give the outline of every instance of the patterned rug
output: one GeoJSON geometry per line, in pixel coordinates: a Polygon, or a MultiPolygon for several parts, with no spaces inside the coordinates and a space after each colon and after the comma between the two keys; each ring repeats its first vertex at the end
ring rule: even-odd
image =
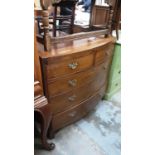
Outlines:
{"type": "Polygon", "coordinates": [[[93,111],[83,119],[61,130],[56,134],[54,139],[53,139],[48,142],[54,142],[56,146],[55,150],[50,151],[42,150],[39,146],[35,144],[35,155],[120,155],[121,145],[121,112],[121,107],[109,101],[100,101],[99,103],[93,111]]]}

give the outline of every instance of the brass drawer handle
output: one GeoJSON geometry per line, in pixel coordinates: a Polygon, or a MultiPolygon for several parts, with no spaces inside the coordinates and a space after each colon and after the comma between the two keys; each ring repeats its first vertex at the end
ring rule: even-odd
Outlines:
{"type": "Polygon", "coordinates": [[[69,97],[68,98],[69,101],[74,101],[76,97],[76,95],[74,95],[69,97]]]}
{"type": "Polygon", "coordinates": [[[74,117],[75,116],[77,112],[75,111],[72,112],[68,114],[70,117],[74,117]]]}
{"type": "Polygon", "coordinates": [[[74,86],[72,87],[76,86],[77,82],[77,80],[75,79],[71,80],[68,81],[69,85],[74,86]]]}
{"type": "Polygon", "coordinates": [[[75,62],[68,64],[68,66],[69,68],[74,70],[75,69],[77,68],[78,64],[77,62],[75,62]]]}

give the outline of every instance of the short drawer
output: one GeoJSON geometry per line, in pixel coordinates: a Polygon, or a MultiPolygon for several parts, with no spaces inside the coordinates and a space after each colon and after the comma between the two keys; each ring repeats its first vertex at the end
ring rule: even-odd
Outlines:
{"type": "Polygon", "coordinates": [[[69,74],[78,72],[89,68],[92,67],[94,58],[94,56],[93,52],[85,56],[81,57],[76,57],[78,58],[74,57],[70,58],[69,56],[69,58],[64,60],[60,58],[59,60],[59,58],[54,62],[50,64],[49,63],[46,67],[47,75],[47,79],[55,78],[61,76],[69,74]]]}
{"type": "Polygon", "coordinates": [[[68,76],[65,78],[60,78],[55,80],[51,82],[52,81],[48,80],[48,93],[50,97],[55,96],[61,94],[65,92],[67,92],[76,88],[81,87],[81,86],[86,84],[89,83],[98,77],[99,77],[99,74],[102,74],[104,78],[104,73],[106,72],[105,69],[106,71],[106,66],[107,65],[103,64],[101,65],[100,65],[94,68],[92,68],[84,72],[77,73],[72,75],[73,76],[68,76]]]}
{"type": "Polygon", "coordinates": [[[91,110],[95,107],[101,98],[101,97],[98,92],[98,94],[81,103],[80,104],[75,106],[71,108],[70,109],[58,114],[53,117],[52,126],[53,124],[53,130],[55,131],[78,120],[84,116],[91,110]]]}
{"type": "Polygon", "coordinates": [[[95,65],[97,65],[107,61],[107,59],[108,61],[110,57],[112,57],[114,46],[113,44],[108,44],[108,45],[101,47],[96,51],[95,61],[95,65]]]}
{"type": "Polygon", "coordinates": [[[106,80],[106,75],[107,77],[106,70],[105,72],[101,70],[100,69],[100,73],[99,71],[97,75],[96,73],[96,78],[92,81],[91,82],[80,87],[76,89],[74,89],[68,92],[61,95],[56,96],[54,97],[50,97],[48,98],[51,109],[53,114],[56,114],[65,110],[72,106],[76,106],[74,105],[78,104],[89,97],[96,93],[99,89],[103,87],[106,80]]]}

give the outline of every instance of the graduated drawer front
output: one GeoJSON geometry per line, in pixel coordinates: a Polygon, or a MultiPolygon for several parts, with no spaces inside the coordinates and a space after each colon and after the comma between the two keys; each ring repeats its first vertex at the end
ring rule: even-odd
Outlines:
{"type": "Polygon", "coordinates": [[[53,114],[56,114],[65,110],[72,106],[74,106],[80,103],[81,102],[94,94],[104,85],[106,76],[106,72],[99,70],[102,71],[97,73],[99,74],[96,74],[96,79],[93,81],[83,86],[68,92],[62,95],[59,95],[55,97],[49,99],[50,108],[51,108],[53,114]]]}
{"type": "Polygon", "coordinates": [[[52,64],[47,65],[47,79],[55,78],[61,76],[69,74],[78,72],[89,68],[92,67],[94,58],[94,56],[93,52],[85,56],[78,57],[74,57],[70,58],[70,56],[66,61],[66,59],[64,60],[60,58],[61,59],[57,58],[52,64]]]}
{"type": "Polygon", "coordinates": [[[69,76],[65,78],[60,78],[56,80],[51,82],[49,81],[48,87],[48,91],[49,97],[50,97],[67,92],[73,89],[77,88],[90,82],[91,81],[93,81],[100,72],[105,72],[106,68],[106,64],[102,64],[94,68],[92,68],[84,72],[77,73],[71,76],[69,76]]]}
{"type": "Polygon", "coordinates": [[[102,89],[94,96],[89,98],[85,101],[63,112],[58,114],[53,117],[52,126],[53,124],[53,130],[55,131],[61,128],[74,122],[78,120],[84,116],[91,110],[95,107],[101,98],[102,97],[101,95],[103,90],[102,89]]]}
{"type": "Polygon", "coordinates": [[[109,58],[111,58],[113,53],[114,45],[115,44],[109,44],[105,46],[103,46],[97,49],[95,59],[95,65],[96,65],[100,64],[109,60],[109,58]]]}

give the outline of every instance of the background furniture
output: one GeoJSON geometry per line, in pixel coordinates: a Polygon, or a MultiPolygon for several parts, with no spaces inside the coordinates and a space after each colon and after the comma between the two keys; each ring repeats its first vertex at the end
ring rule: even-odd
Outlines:
{"type": "Polygon", "coordinates": [[[52,115],[50,110],[48,106],[48,102],[46,97],[43,94],[42,85],[42,81],[40,65],[39,59],[38,52],[36,45],[36,37],[34,34],[34,111],[35,117],[37,114],[37,117],[34,118],[37,118],[41,123],[41,138],[43,147],[48,150],[54,149],[55,145],[53,143],[49,144],[47,142],[47,132],[52,119],[52,115]]]}
{"type": "MultiPolygon", "coordinates": [[[[49,15],[48,17],[49,19],[49,24],[50,26],[49,31],[52,31],[51,36],[54,37],[67,34],[72,34],[73,32],[74,21],[75,15],[75,7],[77,0],[69,0],[61,1],[58,3],[51,4],[49,1],[47,5],[43,0],[41,0],[42,8],[45,10],[48,10],[48,11],[49,15]],[[63,11],[65,7],[72,9],[70,14],[65,14],[65,12],[63,11]],[[51,5],[53,11],[52,12],[50,11],[48,9],[49,5],[51,5]],[[46,4],[45,6],[42,4],[46,4]],[[64,32],[66,33],[61,33],[64,32]]],[[[38,28],[38,32],[40,35],[44,35],[42,15],[42,12],[43,10],[35,10],[35,18],[37,22],[38,28]]]]}
{"type": "Polygon", "coordinates": [[[75,14],[75,7],[77,0],[64,0],[66,1],[61,1],[58,3],[53,4],[54,9],[53,16],[53,37],[56,37],[56,31],[58,30],[63,31],[67,29],[68,34],[72,34],[73,33],[73,29],[75,14]],[[69,15],[64,15],[61,13],[63,13],[62,9],[66,7],[69,8],[71,8],[71,14],[69,15]],[[60,9],[60,15],[57,14],[57,10],[58,6],[60,9]],[[68,21],[66,22],[64,24],[64,21],[68,21]],[[57,23],[58,20],[58,25],[57,23]]]}
{"type": "Polygon", "coordinates": [[[105,97],[106,99],[110,99],[114,94],[120,90],[121,86],[121,45],[120,43],[116,43],[115,46],[114,50],[114,54],[112,63],[110,71],[109,81],[108,88],[106,92],[105,97]]]}
{"type": "Polygon", "coordinates": [[[47,134],[49,127],[50,124],[52,119],[52,115],[48,105],[48,102],[45,96],[43,95],[42,90],[38,81],[35,81],[34,84],[34,109],[35,119],[39,120],[41,125],[41,138],[42,144],[45,149],[50,150],[54,149],[55,145],[53,143],[49,144],[47,141],[47,134]]]}
{"type": "Polygon", "coordinates": [[[109,20],[110,10],[113,8],[110,6],[100,6],[94,5],[92,9],[92,11],[90,25],[97,28],[98,27],[103,29],[106,28],[107,24],[109,20]]]}
{"type": "Polygon", "coordinates": [[[109,29],[110,33],[112,29],[112,22],[113,14],[113,10],[111,6],[99,6],[93,5],[92,8],[90,15],[90,20],[89,25],[81,26],[83,25],[74,25],[74,31],[75,33],[80,32],[87,32],[97,30],[109,29]]]}
{"type": "Polygon", "coordinates": [[[114,9],[114,14],[113,19],[112,30],[116,30],[116,36],[118,41],[119,37],[119,31],[121,28],[121,0],[116,0],[115,6],[114,9]]]}
{"type": "Polygon", "coordinates": [[[121,0],[105,0],[106,4],[104,7],[104,5],[99,5],[99,3],[101,4],[101,1],[100,1],[96,4],[96,0],[92,0],[92,5],[90,13],[90,23],[87,25],[81,26],[83,25],[75,25],[74,28],[74,33],[81,32],[86,32],[99,29],[104,29],[109,25],[111,25],[111,31],[114,30],[116,30],[116,35],[117,39],[119,39],[118,32],[119,29],[121,29],[121,0]],[[109,22],[109,16],[112,19],[110,24],[108,24],[109,22]]]}

